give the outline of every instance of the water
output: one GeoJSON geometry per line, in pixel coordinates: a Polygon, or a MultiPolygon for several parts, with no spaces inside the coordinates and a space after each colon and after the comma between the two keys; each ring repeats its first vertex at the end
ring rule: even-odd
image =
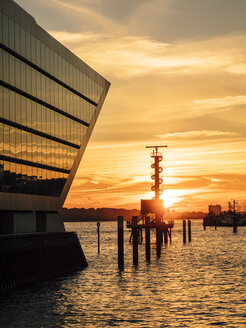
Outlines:
{"type": "Polygon", "coordinates": [[[232,233],[232,228],[219,227],[216,231],[212,227],[203,232],[201,222],[192,222],[192,242],[183,246],[182,237],[182,227],[180,222],[176,223],[173,232],[172,244],[163,247],[161,259],[157,259],[155,255],[155,236],[152,234],[152,256],[150,265],[144,261],[145,244],[139,246],[139,267],[132,266],[132,249],[128,242],[129,234],[125,232],[125,270],[121,274],[117,268],[117,238],[116,231],[117,227],[115,222],[101,223],[101,255],[97,255],[97,244],[96,223],[67,223],[66,228],[70,231],[77,231],[89,264],[88,268],[78,273],[22,291],[13,292],[0,297],[0,328],[11,328],[62,327],[66,328],[75,327],[121,327],[125,328],[142,327],[146,328],[159,327],[246,327],[246,227],[239,227],[237,235],[232,233]]]}

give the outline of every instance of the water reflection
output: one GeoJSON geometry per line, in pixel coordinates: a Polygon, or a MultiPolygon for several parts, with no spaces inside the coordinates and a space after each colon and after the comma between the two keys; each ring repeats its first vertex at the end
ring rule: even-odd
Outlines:
{"type": "MultiPolygon", "coordinates": [[[[160,260],[156,258],[155,243],[151,244],[151,264],[146,263],[144,259],[145,244],[139,246],[139,266],[137,270],[132,265],[132,249],[128,241],[129,236],[125,232],[125,270],[120,274],[117,268],[116,227],[115,222],[106,222],[101,224],[101,254],[97,258],[97,242],[96,223],[67,223],[66,228],[73,231],[77,230],[89,264],[87,269],[78,273],[24,292],[20,291],[1,297],[0,320],[0,328],[25,327],[43,327],[47,328],[56,327],[68,328],[87,327],[122,327],[126,328],[143,327],[147,328],[164,327],[208,327],[212,326],[244,328],[246,323],[245,308],[245,264],[246,256],[244,247],[246,240],[246,228],[241,227],[237,235],[233,234],[231,229],[224,228],[202,231],[201,222],[192,223],[192,242],[184,246],[182,240],[182,224],[176,223],[172,236],[172,244],[164,248],[160,260]]],[[[152,235],[153,242],[156,237],[152,235]]]]}

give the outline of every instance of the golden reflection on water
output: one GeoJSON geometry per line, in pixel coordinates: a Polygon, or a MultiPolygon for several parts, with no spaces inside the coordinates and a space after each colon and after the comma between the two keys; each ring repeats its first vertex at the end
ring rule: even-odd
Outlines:
{"type": "Polygon", "coordinates": [[[66,223],[67,230],[77,230],[86,256],[90,266],[85,270],[53,282],[45,283],[38,287],[24,291],[20,291],[1,297],[0,322],[0,327],[62,327],[66,328],[73,327],[143,327],[147,328],[162,327],[246,327],[246,283],[246,253],[245,249],[246,235],[246,227],[240,227],[237,235],[233,234],[231,228],[223,228],[202,230],[201,222],[192,223],[192,242],[183,245],[182,238],[181,223],[175,223],[172,245],[163,246],[161,259],[157,259],[155,255],[155,235],[152,236],[152,253],[151,264],[144,261],[145,244],[139,246],[139,267],[132,266],[132,251],[131,246],[128,242],[129,234],[125,232],[125,269],[121,274],[117,268],[116,224],[111,222],[101,223],[101,255],[97,255],[97,246],[96,223],[66,223]]]}

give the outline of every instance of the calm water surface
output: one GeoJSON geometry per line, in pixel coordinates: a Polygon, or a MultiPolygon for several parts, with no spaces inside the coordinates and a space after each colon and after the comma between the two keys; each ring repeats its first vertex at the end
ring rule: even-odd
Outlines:
{"type": "Polygon", "coordinates": [[[44,283],[34,288],[23,291],[16,291],[0,297],[0,328],[61,327],[67,328],[72,327],[143,327],[147,328],[156,327],[246,327],[246,227],[239,227],[237,235],[232,233],[232,228],[208,228],[203,232],[201,222],[192,222],[192,242],[183,246],[181,223],[175,223],[172,243],[163,247],[161,259],[157,259],[155,255],[155,236],[152,234],[152,253],[151,263],[146,263],[144,259],[145,244],[139,246],[139,267],[133,267],[131,247],[128,242],[129,232],[125,232],[125,270],[121,274],[117,268],[117,226],[115,222],[101,223],[101,255],[97,255],[97,244],[96,223],[66,223],[67,231],[77,231],[80,240],[89,264],[88,268],[83,271],[55,281],[44,283]]]}

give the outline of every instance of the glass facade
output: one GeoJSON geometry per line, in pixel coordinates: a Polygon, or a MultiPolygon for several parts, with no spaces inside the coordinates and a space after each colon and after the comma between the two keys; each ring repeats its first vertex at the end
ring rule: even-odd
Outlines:
{"type": "Polygon", "coordinates": [[[33,19],[34,31],[20,23],[12,11],[12,16],[0,11],[0,18],[0,151],[0,192],[28,194],[59,197],[61,193],[82,143],[96,111],[104,90],[103,86],[95,79],[90,78],[83,70],[78,68],[68,57],[55,50],[58,42],[49,36],[49,43],[46,38],[42,41],[43,29],[40,34],[36,31],[40,29],[33,19]],[[50,47],[50,42],[54,42],[54,46],[50,47]]]}

